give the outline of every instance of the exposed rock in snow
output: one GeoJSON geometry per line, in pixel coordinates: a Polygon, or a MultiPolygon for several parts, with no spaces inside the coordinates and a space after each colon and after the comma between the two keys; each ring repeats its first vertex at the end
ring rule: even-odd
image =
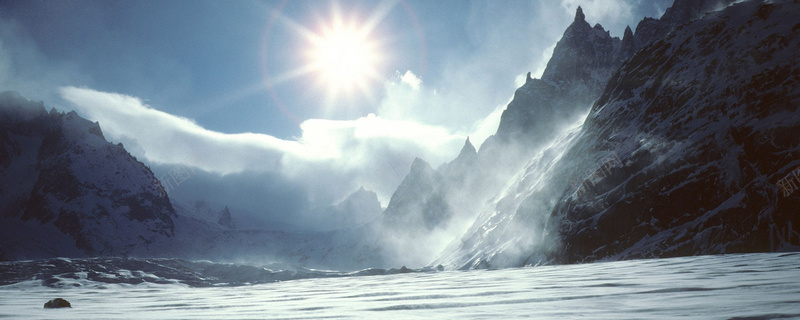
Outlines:
{"type": "Polygon", "coordinates": [[[584,133],[570,154],[596,153],[600,150],[611,150],[620,156],[624,165],[595,187],[594,193],[583,197],[568,196],[561,199],[553,213],[552,223],[557,226],[563,246],[555,257],[562,262],[586,261],[607,258],[626,258],[782,250],[800,245],[800,234],[791,226],[800,224],[800,197],[782,196],[776,183],[800,164],[800,140],[795,133],[800,131],[800,59],[796,53],[800,50],[798,15],[800,7],[790,1],[751,1],[735,5],[678,28],[666,38],[644,48],[621,68],[591,112],[584,126],[584,133]],[[605,204],[599,208],[590,207],[599,199],[605,204]]]}
{"type": "Polygon", "coordinates": [[[44,304],[44,308],[71,308],[71,304],[66,300],[62,298],[57,298],[50,300],[44,304]]]}
{"type": "MultiPolygon", "coordinates": [[[[704,11],[722,8],[718,1],[678,1],[662,20],[646,19],[641,22],[634,37],[643,48],[614,74],[582,127],[565,131],[549,146],[541,149],[486,208],[462,239],[453,243],[433,264],[441,263],[451,267],[486,268],[535,264],[548,261],[568,262],[643,257],[800,249],[800,234],[796,230],[800,197],[782,197],[780,183],[800,165],[800,119],[796,116],[800,102],[800,62],[796,53],[800,47],[796,33],[800,28],[796,21],[800,8],[790,1],[750,1],[702,16],[704,11]],[[603,159],[613,159],[613,166],[603,159]]],[[[521,87],[504,115],[510,127],[526,128],[530,118],[516,102],[528,99],[523,105],[535,106],[554,98],[545,80],[535,80],[521,87]]],[[[588,30],[588,25],[581,24],[580,11],[570,29],[588,30]]],[[[555,55],[549,66],[574,65],[555,55]]],[[[586,77],[588,71],[561,67],[586,77]]],[[[545,72],[558,80],[570,77],[566,75],[545,72]]],[[[559,45],[570,42],[566,34],[559,45]]],[[[582,83],[562,81],[570,86],[582,83]]],[[[621,47],[630,46],[629,39],[621,47]]]]}

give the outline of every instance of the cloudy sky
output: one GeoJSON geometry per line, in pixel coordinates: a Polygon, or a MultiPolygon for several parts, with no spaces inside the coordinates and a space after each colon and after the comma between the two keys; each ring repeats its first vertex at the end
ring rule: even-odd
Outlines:
{"type": "Polygon", "coordinates": [[[71,1],[0,1],[0,90],[13,90],[62,111],[72,110],[100,124],[108,141],[125,143],[126,149],[159,172],[180,164],[203,171],[205,179],[198,178],[175,195],[203,197],[257,214],[276,215],[270,208],[282,203],[282,217],[316,206],[340,200],[361,186],[377,192],[384,206],[416,156],[425,159],[435,167],[455,157],[468,135],[477,146],[496,130],[500,114],[527,72],[540,75],[555,44],[574,17],[576,6],[581,5],[590,24],[600,23],[616,37],[645,16],[659,17],[672,1],[666,0],[413,1],[409,0],[365,1],[71,1]],[[227,192],[211,192],[208,183],[226,187],[227,192]],[[293,199],[289,205],[280,199],[293,199]]]}

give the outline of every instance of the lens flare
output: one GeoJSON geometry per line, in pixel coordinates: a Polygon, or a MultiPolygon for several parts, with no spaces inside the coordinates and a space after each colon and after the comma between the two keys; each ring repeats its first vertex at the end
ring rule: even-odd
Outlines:
{"type": "Polygon", "coordinates": [[[313,50],[310,55],[310,62],[315,72],[319,74],[319,78],[330,91],[329,93],[350,92],[356,87],[364,89],[369,81],[378,77],[375,66],[379,61],[379,56],[374,42],[370,42],[366,33],[356,27],[348,27],[334,24],[333,28],[323,31],[320,37],[313,40],[313,50]]]}

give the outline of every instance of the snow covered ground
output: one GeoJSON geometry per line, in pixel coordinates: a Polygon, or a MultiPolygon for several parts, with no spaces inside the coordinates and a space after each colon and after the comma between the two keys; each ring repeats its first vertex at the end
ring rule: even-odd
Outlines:
{"type": "MultiPolygon", "coordinates": [[[[358,318],[362,319],[449,318],[491,319],[530,318],[652,319],[656,318],[729,319],[740,317],[748,319],[800,318],[800,253],[757,254],[704,256],[491,270],[396,273],[374,270],[355,276],[325,272],[289,273],[312,278],[247,285],[224,285],[226,274],[242,278],[243,270],[263,270],[253,273],[253,282],[259,282],[267,272],[260,268],[204,262],[186,262],[184,267],[172,265],[173,279],[165,278],[165,269],[154,268],[143,260],[125,259],[127,269],[107,270],[99,276],[96,271],[63,273],[61,281],[13,280],[27,262],[0,262],[0,314],[0,318],[117,319],[140,318],[179,319],[207,319],[230,318],[245,319],[282,318],[289,319],[358,318]],[[42,309],[44,302],[57,297],[66,298],[72,305],[72,309],[42,309]],[[218,279],[217,285],[190,285],[186,279],[205,276],[209,279],[218,279]],[[101,282],[86,279],[109,277],[101,282]],[[130,267],[140,261],[141,270],[130,267]],[[228,274],[223,270],[240,270],[228,274]]],[[[61,259],[66,269],[76,266],[92,269],[92,259],[61,259]]]]}

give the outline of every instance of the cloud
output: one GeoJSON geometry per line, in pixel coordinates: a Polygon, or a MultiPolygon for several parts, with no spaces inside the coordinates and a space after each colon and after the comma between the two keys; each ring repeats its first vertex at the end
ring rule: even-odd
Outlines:
{"type": "Polygon", "coordinates": [[[100,122],[103,130],[111,139],[135,146],[141,156],[154,163],[186,163],[213,172],[224,174],[239,172],[247,169],[261,171],[279,171],[281,155],[288,152],[301,153],[305,152],[299,145],[269,136],[249,133],[233,134],[225,134],[206,130],[191,120],[166,113],[152,108],[137,98],[120,94],[101,92],[86,88],[64,87],[59,90],[63,99],[69,102],[86,117],[100,122]]]}
{"type": "Polygon", "coordinates": [[[24,30],[13,20],[0,18],[0,91],[11,90],[16,91],[28,99],[33,100],[48,101],[47,106],[70,110],[52,102],[59,101],[55,92],[54,88],[69,84],[83,84],[89,82],[89,78],[82,73],[72,64],[65,62],[58,62],[48,59],[39,49],[35,43],[24,37],[24,30]]]}
{"type": "Polygon", "coordinates": [[[413,73],[409,70],[407,70],[400,78],[402,82],[408,85],[412,88],[416,90],[418,90],[422,82],[422,80],[420,79],[413,73]]]}
{"type": "MultiPolygon", "coordinates": [[[[457,43],[454,49],[443,48],[427,70],[400,70],[384,84],[375,104],[366,109],[373,114],[342,120],[308,119],[300,123],[300,136],[290,139],[280,139],[266,134],[246,133],[221,133],[199,125],[192,119],[163,111],[184,112],[217,104],[207,101],[205,91],[189,92],[186,87],[196,69],[185,70],[182,64],[153,52],[140,56],[136,50],[120,59],[106,59],[101,63],[88,63],[99,56],[117,56],[102,52],[123,53],[136,46],[116,40],[118,34],[101,31],[101,40],[93,39],[96,46],[106,46],[110,40],[116,50],[98,51],[86,58],[43,54],[19,26],[9,19],[0,19],[0,85],[5,89],[17,90],[28,98],[45,100],[45,104],[63,110],[77,109],[83,117],[99,121],[106,137],[115,142],[122,142],[131,153],[153,166],[166,168],[181,163],[207,171],[204,179],[196,178],[194,187],[181,189],[186,198],[198,194],[221,203],[239,202],[243,209],[256,214],[279,211],[288,215],[296,214],[312,206],[337,202],[361,186],[377,192],[384,206],[407,172],[414,157],[421,157],[435,167],[456,157],[467,135],[477,147],[497,129],[502,112],[527,72],[541,74],[555,44],[571,21],[577,1],[569,0],[553,3],[541,0],[532,2],[476,2],[471,4],[463,29],[468,43],[457,43]],[[163,103],[179,101],[183,106],[149,105],[144,100],[130,95],[99,91],[98,88],[137,95],[163,103]],[[107,79],[130,79],[114,85],[107,79]],[[98,78],[94,82],[87,74],[98,78]]],[[[622,24],[630,13],[627,7],[636,1],[581,1],[588,20],[615,27],[607,18],[622,24]]],[[[220,84],[209,80],[205,89],[213,89],[220,84]]],[[[220,105],[231,104],[220,98],[220,105]]]]}
{"type": "Polygon", "coordinates": [[[330,203],[344,197],[362,185],[376,191],[385,203],[415,157],[425,158],[433,164],[447,162],[456,155],[465,137],[451,132],[445,128],[408,120],[388,119],[373,114],[353,120],[336,120],[310,119],[301,123],[302,135],[295,140],[283,140],[264,134],[246,133],[228,134],[207,130],[189,119],[165,113],[145,104],[141,99],[121,94],[102,92],[86,88],[64,87],[59,90],[62,98],[69,102],[87,118],[99,122],[108,140],[121,142],[136,156],[155,164],[181,163],[221,175],[240,174],[244,172],[271,172],[306,188],[312,203],[330,203]]]}

